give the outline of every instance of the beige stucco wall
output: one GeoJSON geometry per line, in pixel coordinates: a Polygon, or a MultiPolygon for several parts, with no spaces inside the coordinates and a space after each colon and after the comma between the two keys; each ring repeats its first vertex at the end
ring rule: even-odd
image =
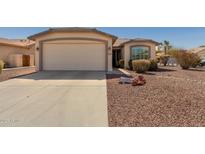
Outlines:
{"type": "MultiPolygon", "coordinates": [[[[98,39],[103,40],[108,42],[108,55],[107,59],[108,63],[108,71],[112,71],[112,38],[101,34],[96,33],[84,32],[56,32],[54,33],[49,33],[42,36],[37,37],[35,41],[36,41],[36,48],[39,48],[39,42],[45,40],[49,39],[68,38],[85,38],[98,39]]],[[[39,51],[36,50],[35,53],[35,63],[37,67],[38,71],[39,69],[39,51]]],[[[79,56],[81,56],[80,54],[79,56]]]]}
{"type": "MultiPolygon", "coordinates": [[[[9,57],[9,62],[8,62],[10,67],[23,67],[23,54],[11,54],[9,57]]],[[[34,62],[34,54],[29,54],[30,58],[30,66],[34,66],[35,65],[34,62]]]]}
{"type": "Polygon", "coordinates": [[[27,54],[31,55],[29,54],[33,55],[35,54],[34,51],[35,47],[34,45],[29,49],[25,48],[17,47],[10,46],[0,45],[0,59],[7,63],[9,63],[9,56],[15,54],[27,54]]]}
{"type": "Polygon", "coordinates": [[[150,48],[150,59],[155,59],[156,55],[156,45],[154,43],[150,42],[131,42],[126,44],[125,44],[123,48],[124,60],[125,68],[129,68],[129,64],[128,63],[130,59],[130,48],[133,46],[149,46],[150,48]]]}

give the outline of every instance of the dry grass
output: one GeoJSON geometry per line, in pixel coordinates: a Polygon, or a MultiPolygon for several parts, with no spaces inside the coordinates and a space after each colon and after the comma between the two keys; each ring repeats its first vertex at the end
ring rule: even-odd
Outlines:
{"type": "MultiPolygon", "coordinates": [[[[178,68],[171,68],[165,67],[161,68],[159,72],[149,72],[146,74],[144,74],[147,84],[143,86],[134,87],[128,84],[124,85],[118,83],[119,79],[119,76],[113,75],[107,75],[108,95],[109,126],[114,126],[180,126],[205,126],[205,71],[198,71],[182,70],[178,68]]],[[[132,71],[133,76],[138,75],[133,72],[132,71]]]]}

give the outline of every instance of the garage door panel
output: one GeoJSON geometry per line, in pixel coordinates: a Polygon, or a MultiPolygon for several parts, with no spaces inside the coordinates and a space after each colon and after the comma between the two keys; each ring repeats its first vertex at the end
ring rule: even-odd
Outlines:
{"type": "Polygon", "coordinates": [[[94,44],[88,43],[82,43],[82,41],[79,44],[73,43],[64,44],[66,43],[60,43],[54,44],[56,43],[48,44],[44,44],[43,47],[43,69],[46,70],[105,70],[105,62],[106,64],[105,58],[106,54],[105,49],[105,45],[102,43],[92,43],[94,44]]]}

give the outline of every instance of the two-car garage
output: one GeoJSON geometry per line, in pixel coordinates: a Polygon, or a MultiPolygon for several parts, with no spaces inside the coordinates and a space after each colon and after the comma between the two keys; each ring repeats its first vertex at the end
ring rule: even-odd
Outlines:
{"type": "Polygon", "coordinates": [[[36,41],[35,62],[38,70],[72,70],[93,71],[108,71],[112,70],[112,45],[116,39],[116,37],[112,35],[96,30],[98,29],[82,28],[57,28],[53,29],[50,29],[44,32],[33,35],[28,38],[36,41]]]}
{"type": "Polygon", "coordinates": [[[95,70],[104,71],[106,70],[106,55],[105,44],[100,42],[90,41],[74,40],[70,40],[72,41],[64,41],[48,42],[43,44],[43,55],[42,53],[43,59],[43,70],[92,70],[97,71],[95,70]]]}

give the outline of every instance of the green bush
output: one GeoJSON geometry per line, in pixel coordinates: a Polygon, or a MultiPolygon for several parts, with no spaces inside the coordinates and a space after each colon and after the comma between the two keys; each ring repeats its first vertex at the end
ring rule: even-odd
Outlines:
{"type": "Polygon", "coordinates": [[[2,72],[3,67],[4,69],[4,63],[1,59],[0,62],[0,75],[2,72]]]}
{"type": "Polygon", "coordinates": [[[124,59],[121,59],[120,58],[119,63],[120,68],[124,68],[124,59]]]}
{"type": "Polygon", "coordinates": [[[161,56],[160,57],[160,63],[162,63],[165,67],[167,64],[170,56],[168,55],[163,55],[161,56]]]}
{"type": "Polygon", "coordinates": [[[132,61],[134,60],[129,60],[128,64],[129,62],[129,69],[132,70],[133,70],[133,68],[132,61]]]}
{"type": "Polygon", "coordinates": [[[157,59],[152,59],[151,58],[150,63],[149,71],[156,71],[158,68],[158,63],[157,59]]]}
{"type": "Polygon", "coordinates": [[[148,60],[133,60],[132,62],[133,70],[137,72],[138,73],[143,73],[147,71],[148,71],[148,70],[150,66],[150,61],[148,60]]]}

